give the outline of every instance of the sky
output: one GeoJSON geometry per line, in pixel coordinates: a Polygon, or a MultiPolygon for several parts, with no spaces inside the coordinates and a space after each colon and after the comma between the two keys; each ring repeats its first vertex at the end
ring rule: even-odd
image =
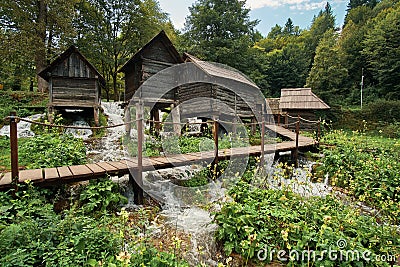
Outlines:
{"type": "MultiPolygon", "coordinates": [[[[251,9],[250,16],[252,20],[258,19],[260,21],[257,28],[265,37],[273,26],[277,24],[283,26],[289,17],[291,18],[294,24],[300,26],[301,29],[306,29],[310,27],[314,15],[317,15],[320,10],[323,9],[327,1],[315,0],[247,0],[247,7],[251,9]]],[[[158,0],[163,11],[169,14],[174,26],[178,29],[182,29],[185,21],[185,17],[189,15],[188,7],[192,5],[196,0],[158,0]]],[[[348,0],[330,0],[329,2],[336,17],[336,22],[337,26],[342,26],[348,2],[348,0]]]]}

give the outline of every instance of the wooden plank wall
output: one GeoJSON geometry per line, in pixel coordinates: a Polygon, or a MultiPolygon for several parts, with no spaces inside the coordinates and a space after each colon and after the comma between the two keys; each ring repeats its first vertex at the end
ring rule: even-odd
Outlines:
{"type": "MultiPolygon", "coordinates": [[[[125,73],[125,80],[126,84],[125,89],[125,101],[128,101],[132,98],[136,91],[144,82],[155,74],[177,63],[175,59],[171,55],[167,49],[162,42],[163,41],[157,40],[153,45],[148,47],[141,55],[138,55],[136,60],[125,73]]],[[[171,92],[162,98],[169,99],[175,99],[175,93],[171,92]]]]}
{"type": "Polygon", "coordinates": [[[80,58],[77,53],[73,53],[60,64],[55,67],[52,72],[50,97],[51,101],[50,105],[55,106],[69,106],[73,107],[77,106],[82,107],[92,107],[97,106],[99,102],[100,92],[98,92],[97,79],[94,72],[88,64],[80,58]]]}
{"type": "Polygon", "coordinates": [[[71,55],[60,64],[53,69],[52,74],[53,77],[70,77],[91,78],[95,78],[95,74],[87,64],[81,59],[77,53],[72,53],[71,55]]]}
{"type": "Polygon", "coordinates": [[[96,88],[97,79],[86,79],[64,78],[58,78],[54,77],[52,80],[52,103],[54,106],[61,105],[66,105],[77,106],[75,105],[91,107],[98,104],[96,88]]]}

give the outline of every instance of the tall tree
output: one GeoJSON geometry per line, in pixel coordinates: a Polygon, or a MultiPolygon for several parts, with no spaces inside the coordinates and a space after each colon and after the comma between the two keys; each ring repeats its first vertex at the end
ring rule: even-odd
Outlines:
{"type": "Polygon", "coordinates": [[[398,3],[393,6],[382,11],[373,21],[364,41],[364,46],[363,55],[367,58],[368,68],[373,74],[379,83],[378,88],[378,96],[390,99],[400,99],[400,29],[399,25],[400,17],[400,3],[398,3]]]}
{"type": "Polygon", "coordinates": [[[311,58],[309,69],[310,69],[314,59],[317,47],[324,35],[327,31],[335,29],[335,17],[333,14],[330,4],[327,2],[325,8],[319,12],[318,16],[313,18],[312,24],[309,31],[303,31],[303,35],[305,38],[306,50],[307,48],[309,55],[310,60],[311,58]]]}
{"type": "Polygon", "coordinates": [[[114,100],[119,100],[119,87],[118,83],[119,79],[117,71],[130,56],[162,29],[167,29],[167,32],[174,32],[166,14],[161,11],[157,1],[153,0],[82,0],[78,8],[81,17],[75,23],[80,30],[76,41],[79,47],[93,60],[105,77],[108,85],[106,89],[107,99],[109,99],[109,86],[113,89],[114,100]]]}
{"type": "MultiPolygon", "coordinates": [[[[15,0],[11,1],[0,1],[0,26],[2,30],[14,32],[13,37],[24,42],[20,47],[28,59],[34,61],[37,74],[47,66],[48,61],[51,57],[62,44],[65,37],[69,35],[73,35],[72,19],[74,18],[75,14],[74,6],[77,0],[38,0],[34,1],[26,0],[15,0]]],[[[47,83],[38,76],[38,88],[42,91],[46,89],[47,83]]]]}
{"type": "Polygon", "coordinates": [[[248,58],[247,57],[248,50],[254,42],[255,27],[259,22],[250,20],[249,14],[250,10],[244,6],[247,1],[233,0],[197,0],[189,9],[191,14],[186,18],[185,29],[185,34],[191,46],[189,51],[206,60],[224,63],[242,70],[246,70],[248,58]]]}
{"type": "Polygon", "coordinates": [[[295,27],[292,20],[289,17],[286,23],[285,22],[285,27],[283,29],[283,34],[286,35],[293,35],[294,33],[295,27]]]}
{"type": "Polygon", "coordinates": [[[338,35],[333,30],[329,30],[324,34],[323,38],[317,48],[316,54],[312,68],[307,79],[307,86],[311,87],[321,98],[331,104],[334,103],[340,103],[344,100],[343,96],[348,96],[349,92],[344,90],[342,87],[342,82],[347,76],[347,71],[342,62],[343,57],[337,43],[338,35]]]}
{"type": "Polygon", "coordinates": [[[350,0],[347,6],[347,11],[349,11],[354,8],[356,8],[360,6],[368,6],[372,8],[373,8],[377,5],[379,1],[377,0],[350,0]]]}

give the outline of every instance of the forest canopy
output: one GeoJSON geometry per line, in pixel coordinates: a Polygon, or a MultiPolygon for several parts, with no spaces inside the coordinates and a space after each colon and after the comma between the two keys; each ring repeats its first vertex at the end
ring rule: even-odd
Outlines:
{"type": "Polygon", "coordinates": [[[18,0],[0,2],[0,83],[9,90],[26,90],[35,86],[41,91],[46,90],[46,83],[35,75],[42,70],[59,54],[72,44],[78,47],[106,78],[107,84],[103,97],[118,99],[123,87],[123,77],[116,72],[134,53],[161,30],[165,30],[180,52],[189,52],[202,59],[227,64],[240,70],[256,82],[266,96],[278,97],[282,88],[309,86],[329,104],[355,105],[360,103],[360,84],[363,75],[363,87],[366,102],[382,99],[396,100],[400,98],[400,4],[398,0],[349,0],[343,26],[339,26],[329,2],[313,19],[309,27],[303,30],[289,17],[284,25],[275,25],[265,37],[255,29],[259,21],[251,20],[245,0],[197,0],[189,9],[189,13],[183,31],[175,29],[168,16],[160,7],[157,0],[71,0],[37,1],[18,0]]]}

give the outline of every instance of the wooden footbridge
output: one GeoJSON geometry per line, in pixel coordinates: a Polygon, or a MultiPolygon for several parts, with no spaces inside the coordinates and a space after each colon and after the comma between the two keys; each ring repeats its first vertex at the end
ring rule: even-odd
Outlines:
{"type": "MultiPolygon", "coordinates": [[[[272,131],[285,138],[291,140],[280,143],[272,144],[264,144],[264,138],[262,138],[260,146],[241,147],[203,152],[189,153],[146,158],[141,155],[139,157],[129,158],[120,161],[104,162],[72,166],[26,170],[17,171],[15,176],[15,169],[11,172],[0,174],[0,189],[17,188],[19,183],[29,180],[38,185],[43,186],[51,186],[76,182],[100,178],[106,175],[115,176],[121,176],[129,174],[130,178],[134,185],[134,191],[138,193],[139,199],[134,199],[139,203],[141,202],[140,197],[143,193],[140,184],[143,171],[157,170],[203,162],[203,161],[218,163],[218,161],[247,156],[261,156],[263,162],[264,154],[284,152],[291,151],[295,158],[299,149],[308,149],[318,144],[318,141],[311,138],[299,135],[299,123],[298,121],[295,133],[283,127],[274,125],[269,125],[265,124],[262,134],[263,137],[266,129],[272,131]]],[[[13,133],[13,123],[11,120],[11,153],[16,152],[13,148],[13,133]]],[[[217,134],[214,140],[217,140],[217,134]]],[[[14,125],[16,129],[16,121],[14,125]]]]}

